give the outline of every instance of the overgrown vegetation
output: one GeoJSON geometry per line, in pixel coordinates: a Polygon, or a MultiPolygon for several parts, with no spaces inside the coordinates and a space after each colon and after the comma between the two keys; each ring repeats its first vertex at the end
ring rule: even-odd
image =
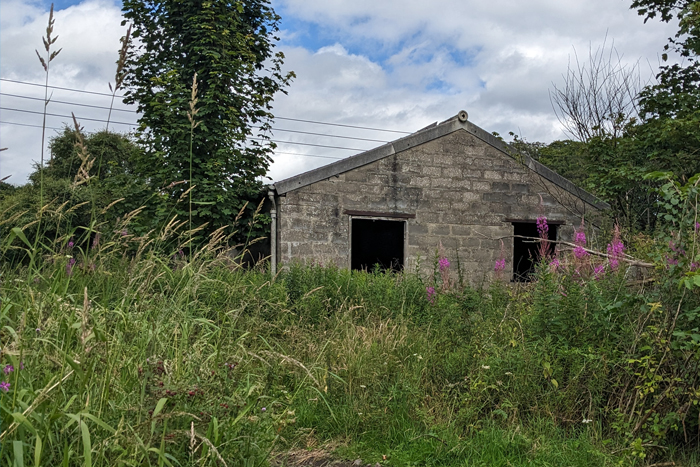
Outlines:
{"type": "Polygon", "coordinates": [[[263,263],[251,270],[243,270],[225,247],[227,238],[219,232],[190,259],[177,246],[191,236],[177,220],[155,237],[130,234],[129,215],[114,230],[82,229],[35,246],[19,227],[11,228],[2,245],[1,365],[2,457],[8,463],[52,465],[259,465],[288,450],[326,446],[339,456],[358,457],[389,465],[552,465],[626,465],[673,460],[696,463],[695,450],[700,439],[698,379],[700,375],[700,296],[696,179],[684,185],[668,181],[661,193],[669,218],[668,238],[656,242],[641,236],[625,250],[618,236],[609,243],[607,257],[590,254],[607,248],[587,244],[585,236],[577,234],[574,253],[560,251],[557,260],[541,264],[536,282],[515,287],[499,281],[484,290],[456,286],[454,266],[442,255],[433,275],[352,272],[331,267],[294,265],[272,278],[263,263]],[[630,283],[629,251],[656,262],[658,269],[641,284],[630,283]]]}

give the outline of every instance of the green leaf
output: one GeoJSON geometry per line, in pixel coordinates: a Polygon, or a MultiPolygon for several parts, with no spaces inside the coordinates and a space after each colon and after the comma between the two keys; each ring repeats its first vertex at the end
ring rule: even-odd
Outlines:
{"type": "Polygon", "coordinates": [[[167,401],[167,398],[161,398],[156,405],[156,406],[153,412],[152,418],[155,418],[161,411],[165,405],[167,401]]]}
{"type": "Polygon", "coordinates": [[[10,230],[27,245],[27,247],[31,249],[32,247],[31,243],[29,242],[24,233],[19,227],[15,227],[10,230]]]}
{"type": "Polygon", "coordinates": [[[24,467],[23,450],[23,441],[13,441],[13,450],[14,460],[13,467],[24,467]]]}
{"type": "Polygon", "coordinates": [[[83,447],[84,459],[84,463],[85,467],[92,467],[92,456],[91,439],[89,430],[87,424],[81,420],[80,423],[80,427],[82,434],[83,447]]]}
{"type": "Polygon", "coordinates": [[[40,467],[41,454],[42,450],[42,441],[41,439],[38,435],[36,438],[35,444],[34,459],[34,463],[35,467],[40,467]]]}

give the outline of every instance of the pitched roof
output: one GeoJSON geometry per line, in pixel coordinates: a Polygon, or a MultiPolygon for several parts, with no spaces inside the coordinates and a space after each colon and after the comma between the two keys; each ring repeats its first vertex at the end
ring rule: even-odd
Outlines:
{"type": "Polygon", "coordinates": [[[596,208],[601,210],[611,208],[607,204],[532,158],[516,150],[501,140],[467,120],[467,112],[461,110],[459,114],[439,124],[435,123],[414,133],[383,145],[376,148],[292,177],[274,183],[273,187],[279,196],[286,193],[335,176],[431,141],[460,130],[465,130],[479,139],[521,163],[547,180],[581,199],[596,208]]]}

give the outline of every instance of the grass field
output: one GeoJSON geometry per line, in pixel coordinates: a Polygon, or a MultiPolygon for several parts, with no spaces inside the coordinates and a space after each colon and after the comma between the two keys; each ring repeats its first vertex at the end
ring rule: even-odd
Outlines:
{"type": "MultiPolygon", "coordinates": [[[[323,449],[337,458],[389,465],[603,465],[642,465],[674,459],[681,465],[695,465],[696,425],[690,416],[684,421],[687,443],[678,424],[675,430],[657,421],[632,431],[648,404],[639,400],[631,411],[624,403],[634,392],[628,383],[639,367],[632,363],[631,341],[643,342],[640,331],[668,320],[665,303],[649,307],[650,292],[625,288],[623,277],[611,275],[603,281],[582,281],[545,271],[535,283],[518,286],[497,283],[486,289],[458,288],[442,291],[434,279],[411,274],[350,272],[332,267],[292,267],[273,278],[262,268],[244,271],[226,256],[205,251],[190,260],[180,253],[166,257],[146,248],[119,255],[129,237],[118,234],[112,240],[82,248],[65,243],[57,253],[2,270],[2,364],[7,391],[2,391],[2,462],[8,465],[264,465],[272,460],[283,464],[286,452],[323,449]],[[429,298],[425,290],[432,285],[440,292],[429,298]]],[[[665,405],[649,398],[660,415],[665,405]]]]}

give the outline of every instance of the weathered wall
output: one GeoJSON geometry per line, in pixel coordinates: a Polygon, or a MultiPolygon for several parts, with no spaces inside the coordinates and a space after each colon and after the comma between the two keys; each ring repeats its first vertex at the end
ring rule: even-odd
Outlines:
{"type": "Polygon", "coordinates": [[[504,237],[506,271],[512,271],[512,224],[504,219],[533,219],[544,213],[549,220],[566,222],[559,230],[559,239],[570,239],[574,227],[580,223],[582,211],[591,212],[593,208],[555,186],[512,158],[462,129],[453,133],[334,177],[289,192],[278,200],[278,257],[283,265],[296,260],[350,267],[350,218],[343,210],[353,210],[415,214],[415,218],[407,220],[406,268],[413,271],[419,258],[423,269],[430,269],[437,245],[441,242],[449,258],[454,261],[458,253],[462,269],[472,282],[479,282],[492,274],[495,260],[499,258],[501,249],[500,237],[504,237]]]}

